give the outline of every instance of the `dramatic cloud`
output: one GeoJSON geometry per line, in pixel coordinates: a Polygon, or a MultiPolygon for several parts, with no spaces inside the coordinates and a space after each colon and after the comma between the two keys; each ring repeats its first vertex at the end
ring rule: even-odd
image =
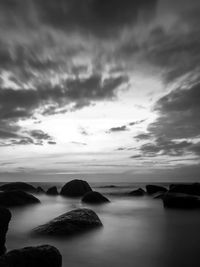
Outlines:
{"type": "Polygon", "coordinates": [[[151,138],[152,137],[150,133],[141,133],[143,134],[139,134],[133,138],[137,139],[135,140],[147,140],[151,138]]]}
{"type": "Polygon", "coordinates": [[[200,126],[199,116],[200,112],[200,84],[196,82],[192,87],[187,89],[183,88],[180,88],[173,90],[168,94],[158,100],[155,105],[154,110],[158,112],[158,118],[152,123],[148,127],[148,133],[140,134],[135,137],[137,141],[138,140],[143,141],[151,139],[153,142],[143,144],[140,148],[142,155],[147,156],[160,156],[164,155],[173,156],[181,156],[190,153],[200,155],[199,150],[200,126]],[[197,141],[195,143],[195,137],[197,141]]]}
{"type": "Polygon", "coordinates": [[[155,8],[157,1],[153,0],[145,1],[147,0],[127,0],[123,1],[121,0],[117,1],[113,0],[85,0],[83,3],[78,0],[58,1],[50,0],[47,2],[38,0],[34,0],[39,13],[39,17],[44,24],[50,25],[56,28],[62,29],[65,31],[79,31],[99,36],[111,35],[114,36],[117,32],[123,28],[131,25],[137,21],[139,15],[143,13],[148,13],[148,16],[152,15],[152,13],[155,8]]]}
{"type": "Polygon", "coordinates": [[[158,119],[153,123],[149,125],[148,129],[150,133],[157,137],[163,136],[170,139],[191,138],[198,137],[200,134],[200,122],[199,118],[200,110],[200,84],[198,83],[192,86],[191,88],[185,89],[178,88],[167,95],[163,97],[156,103],[155,107],[155,111],[157,111],[159,115],[158,119]]]}
{"type": "Polygon", "coordinates": [[[110,128],[108,132],[108,133],[117,132],[121,132],[129,130],[128,129],[126,125],[123,126],[110,128]]]}

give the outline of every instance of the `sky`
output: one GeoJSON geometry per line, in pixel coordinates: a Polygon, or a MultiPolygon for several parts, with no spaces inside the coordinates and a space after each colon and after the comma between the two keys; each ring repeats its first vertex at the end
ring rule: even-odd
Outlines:
{"type": "Polygon", "coordinates": [[[199,70],[200,54],[200,0],[47,0],[0,0],[0,180],[63,180],[67,177],[89,177],[94,181],[106,181],[110,179],[118,181],[141,181],[145,180],[168,181],[198,181],[200,177],[200,78],[199,70]]]}

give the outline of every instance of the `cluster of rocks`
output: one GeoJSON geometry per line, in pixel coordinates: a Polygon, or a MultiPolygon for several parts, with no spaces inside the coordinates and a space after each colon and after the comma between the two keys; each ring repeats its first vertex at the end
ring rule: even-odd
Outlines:
{"type": "Polygon", "coordinates": [[[169,185],[169,188],[157,185],[146,185],[146,191],[141,188],[139,188],[129,193],[130,196],[137,196],[150,195],[154,198],[160,198],[163,202],[164,207],[167,208],[178,208],[187,209],[200,208],[200,184],[198,183],[194,183],[192,184],[173,184],[169,185]]]}
{"type": "MultiPolygon", "coordinates": [[[[47,266],[50,267],[62,267],[62,257],[57,248],[49,245],[44,245],[36,247],[28,247],[16,250],[10,251],[7,254],[5,245],[6,241],[6,234],[8,230],[8,226],[11,219],[11,212],[6,208],[9,207],[40,203],[39,199],[32,195],[46,192],[40,187],[36,188],[26,183],[16,182],[18,183],[10,183],[0,186],[0,262],[0,267],[14,267],[18,266],[23,267],[36,267],[34,266],[43,267],[47,266]]],[[[33,235],[63,236],[61,237],[76,235],[89,230],[102,226],[102,223],[97,214],[92,209],[81,208],[83,209],[76,209],[65,213],[55,218],[43,225],[37,227],[30,232],[33,235]]],[[[72,180],[63,186],[60,193],[62,196],[71,197],[82,197],[83,202],[91,204],[99,204],[109,202],[109,200],[98,192],[93,191],[90,186],[86,181],[78,180],[72,180]]],[[[58,191],[56,187],[50,187],[46,193],[48,195],[59,195],[58,191]]]]}

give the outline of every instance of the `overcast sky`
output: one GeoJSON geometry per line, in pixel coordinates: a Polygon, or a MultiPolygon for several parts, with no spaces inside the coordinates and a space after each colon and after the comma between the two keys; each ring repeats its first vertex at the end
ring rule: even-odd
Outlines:
{"type": "Polygon", "coordinates": [[[62,179],[66,175],[90,175],[106,181],[106,174],[123,181],[156,177],[157,181],[182,179],[188,181],[198,180],[200,172],[200,77],[199,73],[200,51],[200,0],[45,0],[0,0],[0,180],[20,178],[33,179],[40,177],[47,179],[62,179]]]}

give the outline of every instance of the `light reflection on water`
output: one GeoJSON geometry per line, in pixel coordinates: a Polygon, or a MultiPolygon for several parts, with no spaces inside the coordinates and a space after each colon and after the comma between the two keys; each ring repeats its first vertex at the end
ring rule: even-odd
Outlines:
{"type": "Polygon", "coordinates": [[[142,267],[146,266],[150,267],[199,266],[200,260],[198,253],[200,241],[199,227],[200,223],[200,215],[199,211],[176,211],[164,210],[160,200],[154,200],[149,197],[133,198],[111,197],[112,202],[108,204],[99,206],[92,206],[84,205],[77,199],[64,198],[60,196],[56,197],[41,195],[40,198],[42,204],[30,206],[23,208],[12,209],[12,219],[7,237],[7,249],[12,249],[41,244],[51,244],[56,246],[61,252],[63,256],[63,267],[119,267],[123,266],[130,267],[142,267]],[[34,238],[30,236],[30,230],[39,225],[46,222],[55,217],[68,211],[80,207],[85,207],[92,208],[99,216],[103,223],[104,227],[74,238],[67,238],[63,240],[47,238],[34,238]]]}

